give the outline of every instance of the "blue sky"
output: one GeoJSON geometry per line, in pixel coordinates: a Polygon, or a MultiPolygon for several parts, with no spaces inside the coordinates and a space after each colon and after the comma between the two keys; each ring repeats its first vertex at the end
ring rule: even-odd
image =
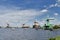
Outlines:
{"type": "Polygon", "coordinates": [[[59,22],[60,18],[60,0],[0,0],[0,26],[6,26],[7,22],[8,24],[9,22],[10,26],[22,26],[23,22],[24,23],[28,25],[31,25],[32,26],[34,21],[36,20],[40,23],[39,24],[43,25],[44,24],[47,17],[49,15],[50,18],[54,18],[55,20],[50,23],[56,24],[60,24],[60,20],[59,22]]]}

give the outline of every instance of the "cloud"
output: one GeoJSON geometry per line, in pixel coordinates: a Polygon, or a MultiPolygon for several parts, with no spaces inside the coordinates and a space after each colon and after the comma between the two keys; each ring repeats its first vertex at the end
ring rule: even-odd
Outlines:
{"type": "Polygon", "coordinates": [[[0,6],[0,25],[2,26],[6,26],[6,23],[8,23],[12,26],[21,26],[21,24],[29,22],[29,24],[31,19],[31,21],[35,19],[35,16],[39,16],[43,14],[48,11],[47,9],[39,10],[38,11],[34,9],[31,9],[21,10],[20,11],[18,7],[11,7],[9,8],[4,6],[0,6]]]}
{"type": "Polygon", "coordinates": [[[54,13],[55,16],[58,16],[58,13],[54,13]]]}
{"type": "Polygon", "coordinates": [[[46,4],[44,7],[46,7],[46,9],[49,9],[53,7],[60,7],[60,0],[57,0],[55,4],[50,4],[47,8],[46,4]]]}
{"type": "Polygon", "coordinates": [[[46,9],[44,9],[40,11],[43,13],[49,11],[46,9]]]}

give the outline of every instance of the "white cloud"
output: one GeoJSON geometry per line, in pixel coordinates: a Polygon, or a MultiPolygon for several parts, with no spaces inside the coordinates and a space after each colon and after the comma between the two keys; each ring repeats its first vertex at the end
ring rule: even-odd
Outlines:
{"type": "Polygon", "coordinates": [[[40,11],[43,13],[49,11],[46,9],[44,9],[40,11]]]}
{"type": "Polygon", "coordinates": [[[60,7],[60,4],[57,3],[49,5],[50,6],[46,8],[48,9],[54,7],[60,7]]]}
{"type": "Polygon", "coordinates": [[[52,4],[47,7],[45,4],[44,8],[45,6],[47,10],[48,9],[54,7],[60,7],[60,0],[57,0],[55,4],[52,4]]]}
{"type": "Polygon", "coordinates": [[[0,7],[0,25],[2,26],[6,26],[6,23],[8,23],[12,26],[17,26],[18,23],[18,26],[21,26],[21,24],[29,22],[30,20],[34,20],[36,15],[37,16],[38,16],[43,14],[49,10],[45,9],[39,11],[32,9],[22,10],[18,10],[18,7],[10,8],[8,8],[4,6],[5,7],[1,6],[0,7]]]}
{"type": "Polygon", "coordinates": [[[54,13],[55,16],[58,16],[58,13],[54,13]]]}

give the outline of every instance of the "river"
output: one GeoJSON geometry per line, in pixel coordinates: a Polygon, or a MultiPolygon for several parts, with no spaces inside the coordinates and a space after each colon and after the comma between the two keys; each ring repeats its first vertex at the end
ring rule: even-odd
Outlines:
{"type": "Polygon", "coordinates": [[[8,28],[0,28],[0,40],[48,40],[50,38],[60,35],[60,29],[51,31],[47,30],[38,29],[38,30],[30,28],[24,28],[26,29],[22,28],[14,28],[16,29],[12,28],[14,29],[8,28]]]}

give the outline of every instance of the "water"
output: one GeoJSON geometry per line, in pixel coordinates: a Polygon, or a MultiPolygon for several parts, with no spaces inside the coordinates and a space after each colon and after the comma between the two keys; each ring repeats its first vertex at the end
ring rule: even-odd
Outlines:
{"type": "Polygon", "coordinates": [[[58,30],[60,29],[51,31],[47,30],[43,30],[41,29],[37,30],[29,28],[28,29],[18,28],[14,29],[6,28],[0,28],[0,40],[48,40],[50,38],[60,35],[60,30],[58,30]]]}

